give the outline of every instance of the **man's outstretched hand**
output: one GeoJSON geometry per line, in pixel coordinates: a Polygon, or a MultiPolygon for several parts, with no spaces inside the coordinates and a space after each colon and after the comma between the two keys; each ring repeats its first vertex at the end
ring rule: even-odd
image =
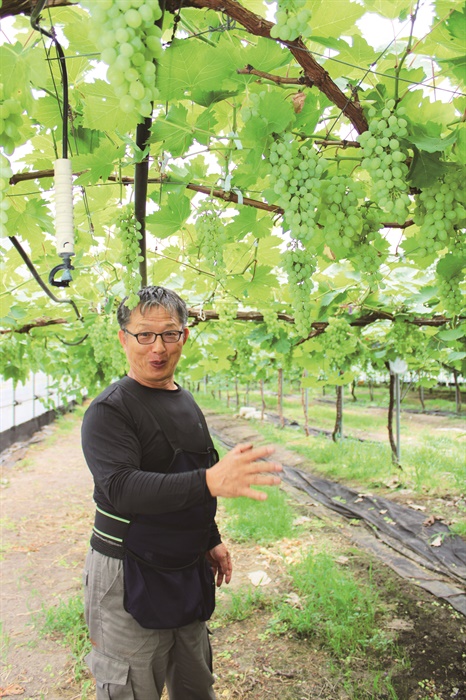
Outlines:
{"type": "Polygon", "coordinates": [[[274,448],[267,446],[254,448],[252,444],[239,444],[229,452],[215,465],[206,471],[206,478],[207,486],[212,496],[231,497],[245,496],[255,500],[265,500],[268,496],[264,492],[253,489],[251,486],[277,485],[281,482],[280,477],[276,476],[276,472],[282,471],[282,467],[279,463],[260,461],[270,456],[274,452],[274,448]]]}

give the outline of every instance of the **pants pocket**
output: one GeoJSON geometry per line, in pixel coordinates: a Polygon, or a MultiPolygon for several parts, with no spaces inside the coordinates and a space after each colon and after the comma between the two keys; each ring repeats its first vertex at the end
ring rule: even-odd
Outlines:
{"type": "Polygon", "coordinates": [[[130,667],[129,662],[109,656],[95,649],[94,649],[86,656],[85,660],[96,681],[97,700],[134,700],[134,695],[131,682],[129,678],[129,673],[130,667]]]}

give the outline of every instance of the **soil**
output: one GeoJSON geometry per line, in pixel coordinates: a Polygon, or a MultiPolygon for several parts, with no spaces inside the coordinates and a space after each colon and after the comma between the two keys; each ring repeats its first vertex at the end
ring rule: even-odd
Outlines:
{"type": "MultiPolygon", "coordinates": [[[[314,505],[291,492],[306,525],[295,540],[283,541],[271,547],[249,546],[229,542],[236,568],[230,590],[242,590],[252,586],[249,574],[263,570],[271,580],[261,588],[267,601],[289,592],[288,568],[308,547],[316,551],[330,550],[363,581],[369,572],[379,591],[386,611],[380,624],[397,644],[398,652],[350,659],[349,664],[337,659],[314,638],[272,633],[269,624],[274,612],[266,602],[244,620],[226,623],[214,614],[211,627],[218,700],[395,700],[381,690],[381,679],[390,673],[398,700],[466,700],[466,618],[429,594],[406,581],[351,543],[351,526],[340,517],[314,505]]],[[[3,459],[0,493],[3,559],[1,563],[2,627],[0,698],[20,698],[24,700],[78,700],[95,697],[91,689],[86,695],[85,684],[93,685],[90,676],[76,683],[70,653],[57,637],[43,635],[43,610],[81,593],[81,572],[93,518],[92,481],[80,451],[79,418],[67,416],[58,423],[37,433],[32,444],[13,447],[3,459]]],[[[257,437],[249,424],[227,415],[215,419],[211,414],[210,420],[237,442],[257,437]]],[[[287,464],[304,466],[302,458],[287,451],[287,464]]],[[[219,611],[229,595],[221,591],[219,598],[219,611]]],[[[218,515],[221,528],[222,506],[218,515]]]]}

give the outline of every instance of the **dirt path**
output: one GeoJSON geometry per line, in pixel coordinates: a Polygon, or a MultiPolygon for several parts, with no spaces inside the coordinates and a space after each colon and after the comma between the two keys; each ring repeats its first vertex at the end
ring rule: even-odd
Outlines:
{"type": "MultiPolygon", "coordinates": [[[[68,415],[61,424],[47,428],[48,439],[28,447],[21,462],[3,464],[0,492],[3,560],[0,565],[1,573],[3,639],[1,661],[0,696],[30,700],[81,700],[82,694],[72,675],[69,652],[55,640],[40,636],[40,615],[43,605],[47,608],[80,593],[81,573],[93,516],[92,482],[80,450],[79,419],[68,415]]],[[[214,629],[213,643],[217,676],[218,700],[349,700],[371,697],[355,695],[348,687],[344,668],[335,663],[330,655],[311,641],[287,635],[280,637],[271,636],[268,627],[270,613],[260,609],[252,617],[214,629]]],[[[464,642],[465,620],[421,590],[416,590],[379,565],[373,564],[373,575],[387,591],[393,611],[390,622],[413,665],[407,674],[401,674],[397,682],[398,700],[466,700],[466,646],[464,642]]],[[[351,544],[350,528],[334,517],[302,507],[310,516],[310,526],[300,540],[280,543],[278,547],[247,547],[233,543],[231,547],[236,565],[233,591],[250,585],[250,574],[259,570],[267,572],[270,579],[266,594],[275,596],[288,589],[287,570],[300,547],[325,548],[331,541],[332,549],[344,552],[351,544]]],[[[231,418],[223,417],[216,422],[217,427],[224,421],[234,439],[245,440],[252,430],[246,422],[232,424],[231,418]]],[[[354,553],[355,565],[367,570],[367,559],[354,553]]],[[[368,671],[361,666],[361,681],[368,671]]],[[[296,466],[303,459],[296,456],[296,466]]]]}
{"type": "Polygon", "coordinates": [[[25,461],[3,466],[2,489],[0,493],[3,560],[1,564],[1,574],[3,638],[2,671],[0,686],[16,688],[19,697],[32,698],[76,698],[76,688],[70,675],[69,652],[55,642],[41,637],[34,623],[35,616],[45,607],[53,606],[61,598],[66,599],[79,591],[82,564],[91,523],[92,506],[92,480],[81,454],[79,424],[75,420],[73,431],[60,435],[55,425],[44,430],[54,436],[46,444],[40,443],[30,446],[25,461]]]}

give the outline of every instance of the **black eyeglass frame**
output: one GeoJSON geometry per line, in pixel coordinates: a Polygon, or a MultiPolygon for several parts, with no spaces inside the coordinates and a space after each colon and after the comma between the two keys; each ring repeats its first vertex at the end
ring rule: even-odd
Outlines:
{"type": "Polygon", "coordinates": [[[131,333],[128,329],[123,329],[124,333],[128,334],[135,338],[139,344],[143,345],[147,345],[154,344],[159,335],[162,339],[162,343],[172,344],[178,342],[183,334],[184,330],[168,330],[158,333],[146,331],[135,334],[131,333]],[[149,342],[141,342],[139,338],[142,335],[149,335],[153,336],[153,340],[149,342]],[[167,334],[178,334],[178,338],[175,340],[167,340],[166,337],[167,334]]]}

